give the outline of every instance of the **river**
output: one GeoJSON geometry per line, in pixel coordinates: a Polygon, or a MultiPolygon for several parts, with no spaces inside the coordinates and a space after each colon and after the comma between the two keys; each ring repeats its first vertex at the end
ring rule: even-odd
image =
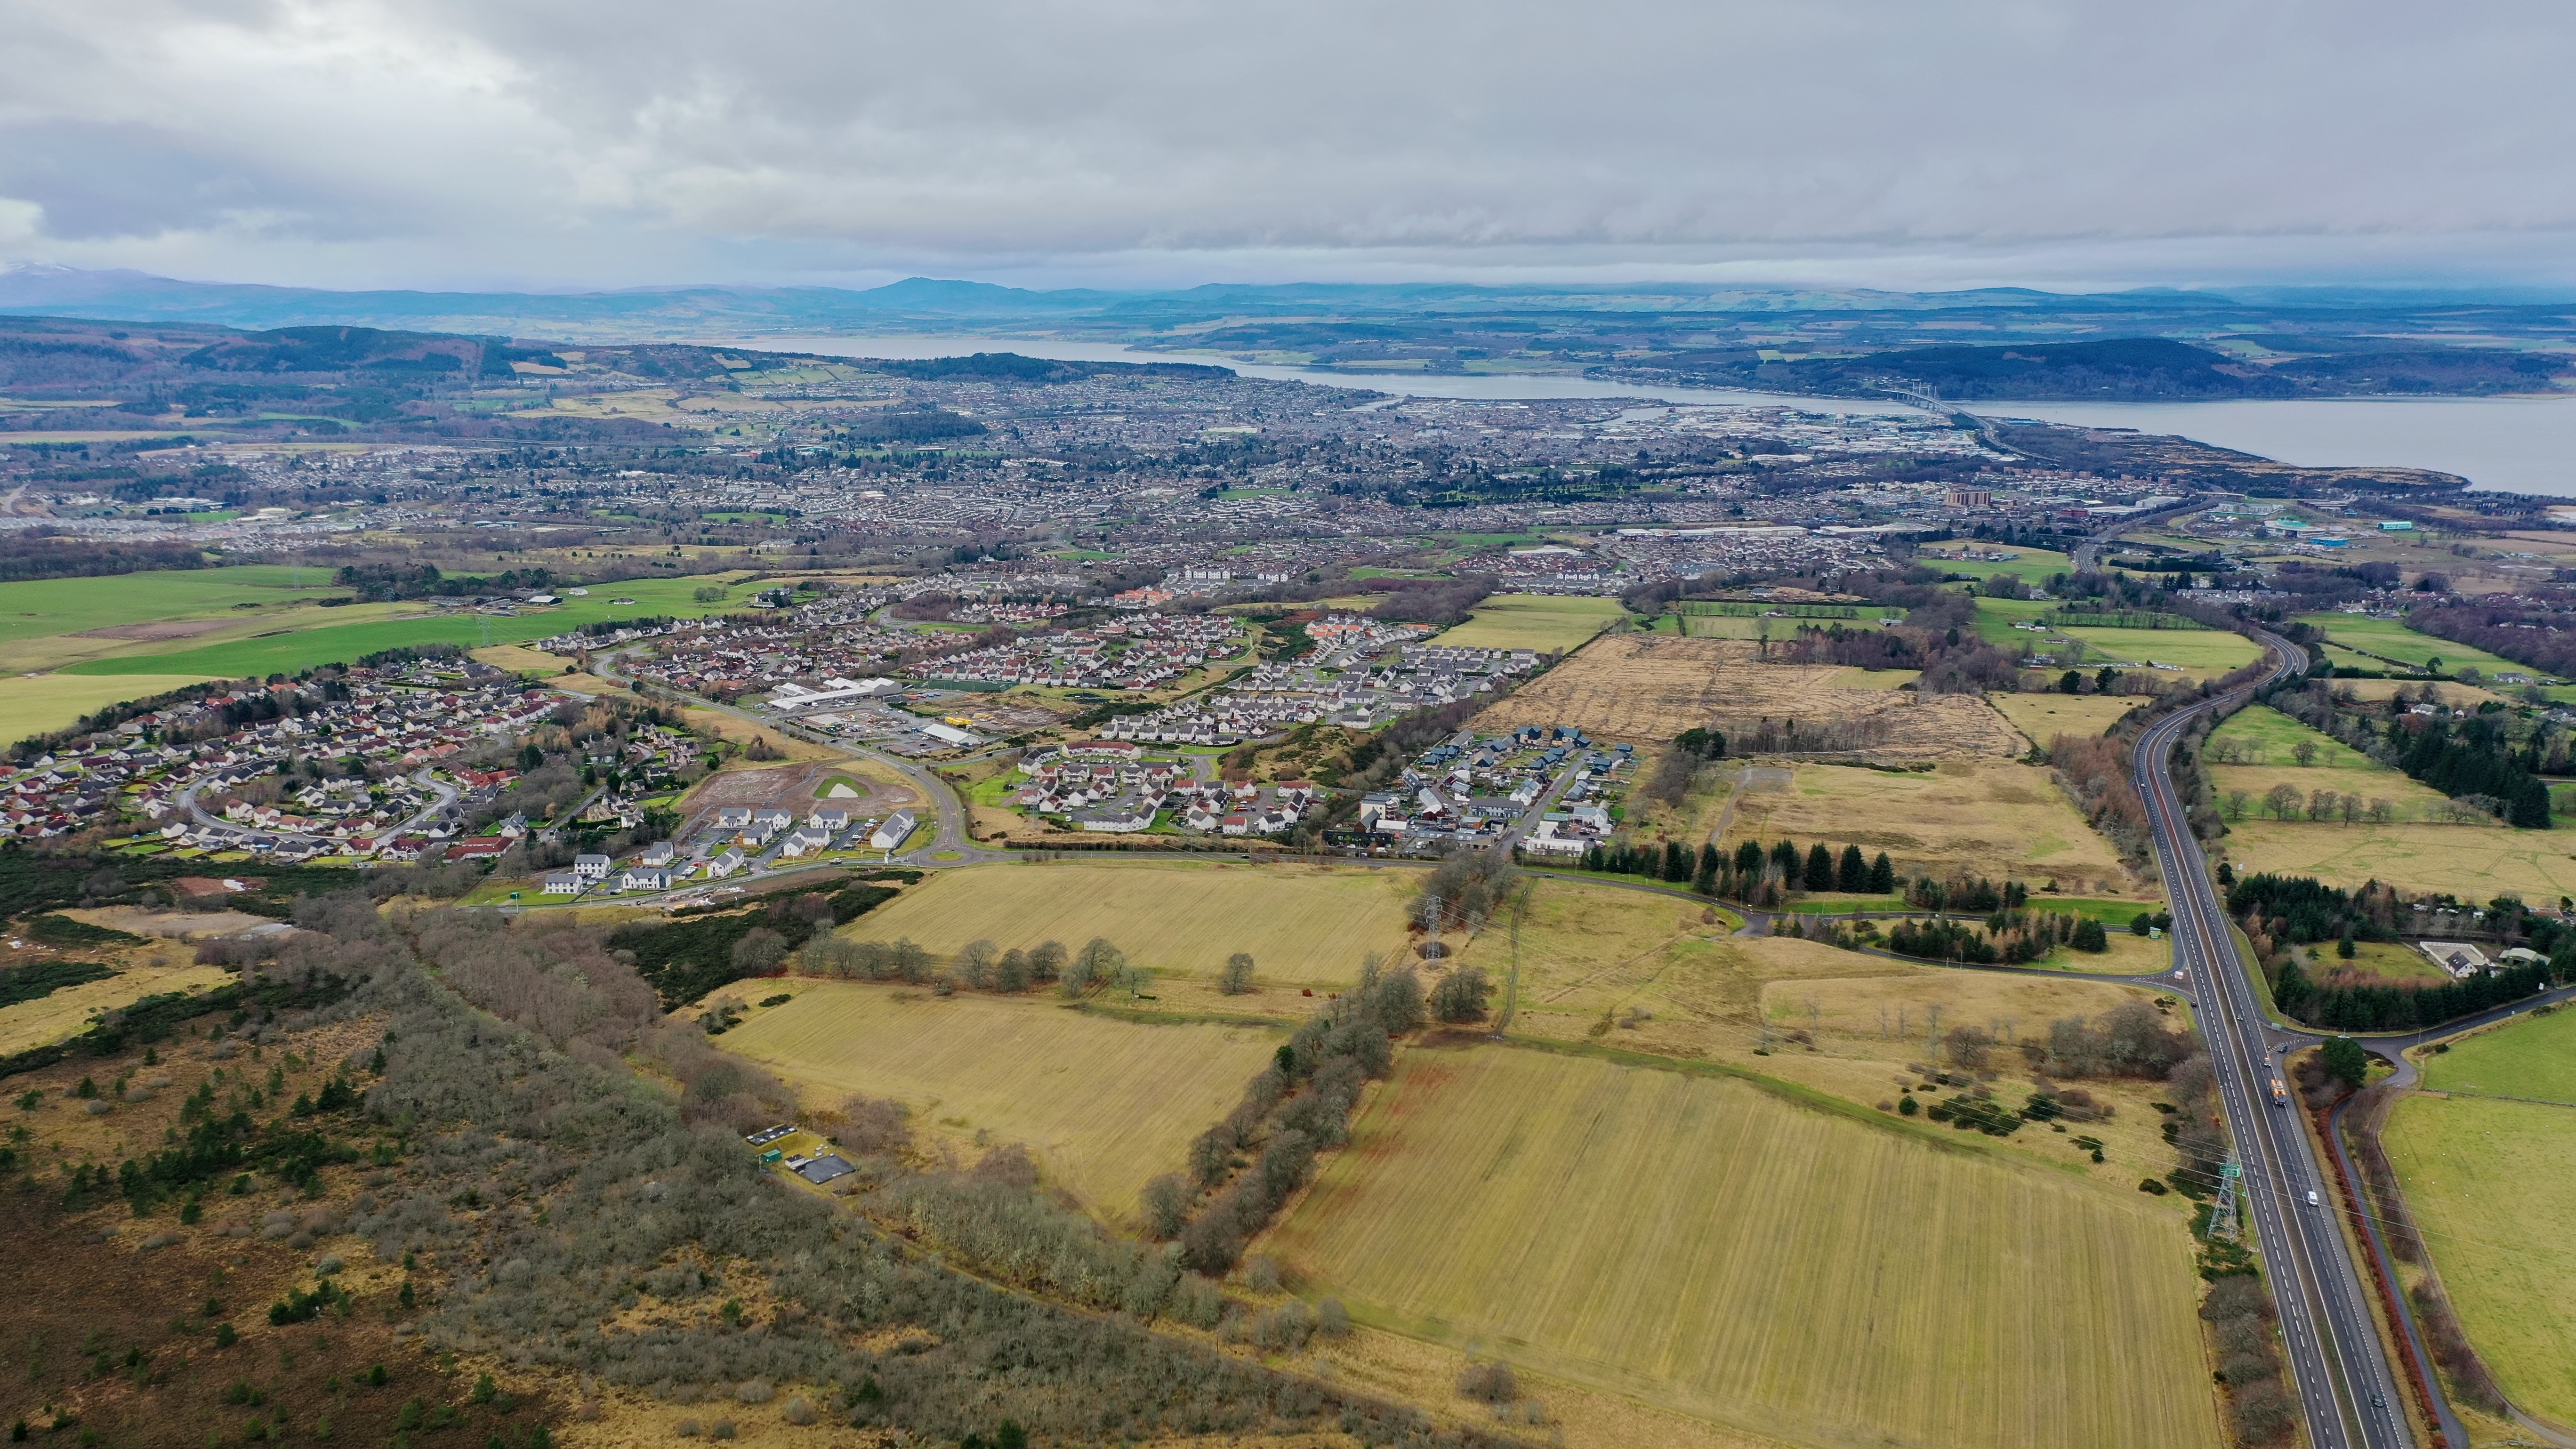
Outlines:
{"type": "MultiPolygon", "coordinates": [[[[2437,398],[2149,403],[1994,402],[1975,405],[1982,414],[2176,435],[2301,466],[2402,466],[2427,468],[2466,476],[2476,488],[2576,498],[2576,398],[2437,398]]],[[[1781,395],[1738,390],[1642,385],[1554,375],[1366,374],[1253,364],[1065,340],[940,336],[883,337],[775,336],[715,340],[711,345],[859,357],[922,358],[1001,350],[1066,361],[1206,362],[1249,376],[1420,397],[1469,399],[1636,398],[1707,405],[1794,406],[1820,412],[1879,414],[1910,411],[1894,402],[1781,395]]]]}

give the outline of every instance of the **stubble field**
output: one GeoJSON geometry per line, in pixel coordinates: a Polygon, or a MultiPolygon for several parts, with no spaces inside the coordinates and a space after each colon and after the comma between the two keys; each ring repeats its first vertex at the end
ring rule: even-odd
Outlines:
{"type": "Polygon", "coordinates": [[[1503,1046],[1413,1050],[1359,1119],[1354,1138],[1266,1243],[1307,1290],[1340,1294],[1362,1319],[1442,1342],[1482,1344],[1526,1367],[1801,1445],[2214,1446],[2220,1443],[2196,1321],[2189,1244],[2170,1210],[2096,1191],[2077,1180],[1892,1123],[1866,1121],[1739,1081],[1503,1046]]]}
{"type": "Polygon", "coordinates": [[[1045,998],[1001,998],[963,993],[943,999],[921,989],[797,979],[790,1003],[754,1012],[715,1044],[775,1070],[802,1090],[808,1105],[828,1107],[851,1093],[897,1098],[913,1110],[914,1126],[952,1142],[969,1158],[976,1133],[1030,1147],[1048,1179],[1110,1222],[1132,1218],[1143,1183],[1160,1173],[1184,1170],[1188,1141],[1227,1112],[1282,1039],[1272,1028],[1210,1024],[1143,1025],[1082,1013],[1045,998]]]}
{"type": "Polygon", "coordinates": [[[891,941],[907,937],[937,954],[952,955],[970,941],[988,937],[1003,949],[1031,947],[1051,938],[1076,951],[1093,936],[1108,939],[1140,967],[1188,976],[1213,977],[1236,950],[1254,955],[1257,981],[1294,986],[1337,986],[1356,978],[1362,957],[1375,951],[1394,961],[1406,948],[1402,911],[1420,876],[1412,870],[1309,866],[1236,866],[1174,862],[1075,861],[1022,861],[939,872],[842,930],[852,940],[891,941]]]}
{"type": "Polygon", "coordinates": [[[1894,758],[1959,756],[2012,757],[2020,747],[2010,728],[1978,698],[1844,687],[1849,671],[1833,666],[1792,666],[1763,663],[1751,641],[1617,634],[1595,641],[1560,666],[1478,715],[1473,727],[1489,732],[1526,725],[1572,724],[1599,738],[1644,742],[1669,740],[1687,728],[1790,717],[1805,722],[1871,719],[1883,721],[1887,738],[1866,753],[1894,758]]]}

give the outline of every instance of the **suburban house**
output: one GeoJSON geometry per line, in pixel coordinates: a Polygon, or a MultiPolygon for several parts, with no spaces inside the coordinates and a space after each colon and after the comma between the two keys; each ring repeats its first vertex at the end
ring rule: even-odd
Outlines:
{"type": "Polygon", "coordinates": [[[672,842],[665,840],[649,845],[640,856],[641,864],[651,867],[669,866],[675,858],[676,851],[672,842]]]}
{"type": "Polygon", "coordinates": [[[612,862],[609,856],[602,854],[583,854],[575,856],[574,873],[586,883],[597,883],[605,880],[611,868],[612,862]]]}
{"type": "Polygon", "coordinates": [[[621,879],[622,888],[629,891],[644,890],[656,891],[668,889],[672,883],[673,873],[665,868],[641,866],[632,866],[627,868],[621,879]]]}
{"type": "Polygon", "coordinates": [[[707,874],[710,879],[722,879],[740,871],[746,864],[745,858],[739,850],[729,848],[708,861],[707,874]]]}
{"type": "Polygon", "coordinates": [[[913,812],[906,810],[898,810],[886,818],[869,838],[869,847],[883,850],[890,850],[901,844],[917,824],[913,812]]]}
{"type": "Polygon", "coordinates": [[[579,874],[568,872],[548,873],[543,879],[541,895],[579,895],[586,884],[579,874]]]}

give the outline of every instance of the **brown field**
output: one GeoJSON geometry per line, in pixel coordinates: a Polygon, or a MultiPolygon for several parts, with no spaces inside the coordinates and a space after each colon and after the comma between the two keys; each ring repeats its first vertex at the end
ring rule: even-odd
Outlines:
{"type": "Polygon", "coordinates": [[[1824,1446],[2214,1446],[2221,1443],[2197,1321],[2189,1239],[2174,1205],[1998,1151],[1958,1143],[1949,1131],[1853,1115],[1737,1079],[1489,1044],[1410,1050],[1306,1195],[1264,1242],[1304,1292],[1339,1294],[1364,1322],[1438,1343],[1493,1352],[1539,1372],[1791,1443],[1824,1446]]]}
{"type": "Polygon", "coordinates": [[[1748,838],[1769,843],[1785,836],[1805,846],[1821,840],[1838,853],[1844,844],[1859,844],[1865,853],[1889,852],[1900,878],[1964,872],[1997,880],[2020,879],[2036,886],[2054,880],[2069,894],[2119,896],[2137,894],[2139,887],[2108,843],[2092,830],[2042,769],[2018,763],[1946,761],[1932,773],[1895,773],[1838,765],[1798,765],[1785,784],[1766,774],[1741,796],[1721,849],[1748,838]]]}
{"type": "Polygon", "coordinates": [[[806,1107],[830,1107],[852,1092],[895,1097],[913,1109],[915,1125],[971,1155],[978,1141],[1022,1142],[1037,1156],[1050,1181],[1111,1221],[1130,1216],[1143,1183],[1157,1174],[1183,1169],[1189,1140],[1224,1115],[1283,1038],[1274,1028],[1206,1023],[1145,1025],[1082,1013],[1050,997],[1006,998],[963,993],[943,999],[921,989],[800,979],[789,984],[795,999],[776,1008],[756,1009],[718,1045],[763,1063],[806,1090],[806,1107]]]}
{"type": "Polygon", "coordinates": [[[1007,950],[1054,939],[1075,951],[1096,935],[1120,947],[1134,964],[1159,974],[1212,978],[1233,951],[1253,954],[1258,983],[1319,989],[1355,980],[1362,957],[1374,952],[1395,960],[1408,949],[1401,913],[1421,875],[1409,869],[1073,859],[1058,861],[1018,861],[941,871],[841,931],[852,939],[890,941],[907,936],[938,955],[952,955],[972,940],[988,937],[1007,950]]]}
{"type": "Polygon", "coordinates": [[[1477,716],[1473,727],[1489,732],[1531,724],[1570,724],[1607,739],[1647,742],[1668,740],[1685,729],[1721,721],[1785,718],[1805,720],[1885,719],[1890,738],[1865,753],[1892,758],[1975,757],[2010,758],[2023,748],[2013,733],[1980,699],[1963,696],[1921,696],[1896,690],[1846,687],[1847,670],[1836,667],[1762,664],[1751,642],[1620,633],[1596,640],[1558,667],[1477,716]]]}
{"type": "Polygon", "coordinates": [[[1988,701],[2034,745],[2044,747],[2057,734],[2099,736],[2148,699],[2141,696],[2072,696],[2050,693],[1998,693],[1988,695],[1988,701]]]}
{"type": "Polygon", "coordinates": [[[821,805],[849,809],[856,818],[921,804],[921,790],[893,770],[873,763],[837,760],[832,762],[776,764],[721,771],[699,782],[679,803],[684,832],[721,805],[789,809],[801,816],[821,805]],[[835,798],[826,803],[816,793],[837,777],[865,786],[866,794],[857,798],[835,798]]]}

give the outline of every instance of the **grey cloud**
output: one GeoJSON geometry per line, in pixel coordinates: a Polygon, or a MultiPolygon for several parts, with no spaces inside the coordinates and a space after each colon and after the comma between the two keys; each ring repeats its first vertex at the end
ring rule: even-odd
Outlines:
{"type": "Polygon", "coordinates": [[[17,94],[0,102],[1,195],[39,204],[64,256],[273,273],[282,258],[350,280],[403,283],[469,275],[542,281],[755,280],[927,269],[1036,276],[1293,266],[1295,275],[1795,263],[1966,270],[2036,256],[2057,276],[2099,267],[2133,282],[2177,266],[2262,273],[2398,257],[2412,271],[2514,266],[2565,275],[2557,244],[2576,224],[2576,148],[2559,82],[2576,59],[2576,21],[2552,5],[2343,3],[1957,4],[1299,5],[678,5],[111,3],[75,7],[0,0],[17,94]]]}

